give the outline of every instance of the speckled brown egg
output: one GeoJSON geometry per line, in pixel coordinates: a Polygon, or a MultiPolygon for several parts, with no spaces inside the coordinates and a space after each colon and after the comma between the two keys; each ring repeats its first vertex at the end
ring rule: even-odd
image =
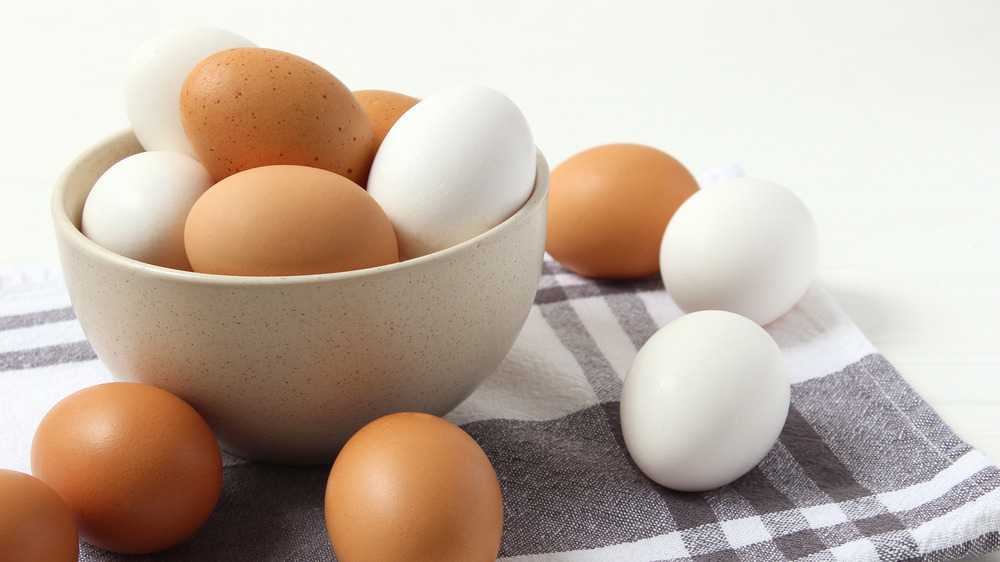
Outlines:
{"type": "Polygon", "coordinates": [[[368,116],[373,128],[376,151],[389,130],[393,126],[400,116],[421,100],[417,98],[391,91],[374,89],[360,90],[353,92],[368,116]]]}
{"type": "Polygon", "coordinates": [[[346,443],[332,467],[327,486],[325,500],[326,524],[335,553],[342,562],[382,560],[457,562],[494,561],[498,554],[503,524],[503,508],[501,491],[496,474],[487,456],[474,439],[457,426],[439,417],[421,413],[403,412],[382,417],[363,427],[346,443]]]}
{"type": "Polygon", "coordinates": [[[30,561],[75,562],[79,555],[79,543],[77,527],[72,512],[59,495],[49,486],[33,476],[12,470],[0,469],[0,541],[0,561],[30,561]]]}
{"type": "Polygon", "coordinates": [[[656,148],[638,144],[609,144],[588,149],[570,157],[551,171],[546,250],[555,259],[572,271],[588,277],[630,279],[659,273],[659,247],[668,223],[679,206],[699,189],[696,180],[683,164],[670,155],[656,148]]]}
{"type": "Polygon", "coordinates": [[[181,121],[186,135],[196,154],[216,181],[242,170],[271,164],[293,164],[321,168],[344,176],[364,186],[374,153],[372,126],[356,97],[339,79],[319,65],[296,55],[277,50],[254,47],[244,47],[221,51],[206,58],[194,67],[183,84],[180,96],[181,121]]]}
{"type": "Polygon", "coordinates": [[[386,214],[368,192],[354,182],[338,174],[317,168],[293,165],[274,165],[253,168],[236,173],[215,184],[196,201],[188,215],[184,233],[185,251],[195,272],[231,275],[264,276],[300,275],[346,271],[384,265],[398,261],[398,249],[395,232],[386,214]]]}

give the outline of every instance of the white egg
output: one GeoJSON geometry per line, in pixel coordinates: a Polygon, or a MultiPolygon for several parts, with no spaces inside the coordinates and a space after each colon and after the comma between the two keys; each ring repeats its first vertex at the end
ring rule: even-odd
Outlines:
{"type": "Polygon", "coordinates": [[[705,491],[731,483],[756,466],[774,445],[786,420],[790,403],[790,386],[786,364],[776,343],[764,329],[747,318],[726,311],[701,311],[685,315],[661,328],[644,344],[634,359],[624,381],[620,405],[621,427],[628,452],[637,465],[649,478],[666,487],[681,491],[705,491]]]}
{"type": "Polygon", "coordinates": [[[732,178],[713,184],[689,197],[676,211],[667,226],[660,246],[660,269],[666,290],[683,312],[713,309],[736,312],[764,326],[783,315],[801,299],[814,279],[818,260],[818,238],[816,225],[807,207],[792,191],[771,181],[749,178],[732,178]]]}
{"type": "Polygon", "coordinates": [[[383,208],[395,227],[402,258],[412,258],[438,251],[472,238],[499,224],[517,211],[529,197],[534,183],[536,158],[534,142],[528,123],[518,107],[504,94],[485,86],[463,85],[440,91],[419,102],[401,116],[388,132],[375,156],[366,189],[383,208]]]}
{"type": "Polygon", "coordinates": [[[194,158],[195,154],[186,137],[180,119],[179,98],[183,83],[194,66],[209,55],[230,48],[255,46],[252,42],[230,31],[206,26],[185,26],[160,32],[144,41],[133,53],[126,67],[124,85],[124,103],[127,116],[137,138],[146,150],[167,150],[181,153],[194,158]]]}
{"type": "Polygon", "coordinates": [[[178,269],[190,269],[183,242],[184,226],[188,213],[195,202],[213,183],[211,176],[199,162],[190,157],[170,151],[152,151],[134,154],[116,163],[100,176],[86,199],[82,214],[81,229],[84,235],[105,248],[120,255],[149,264],[178,269]]]}

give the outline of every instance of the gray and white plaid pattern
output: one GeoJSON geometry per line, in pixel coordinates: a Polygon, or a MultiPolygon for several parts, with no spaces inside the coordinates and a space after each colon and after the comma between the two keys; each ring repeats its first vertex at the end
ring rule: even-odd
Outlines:
{"type": "MultiPolygon", "coordinates": [[[[494,463],[504,495],[505,523],[500,559],[510,561],[572,561],[950,560],[1000,549],[1000,471],[987,457],[957,438],[847,318],[823,289],[815,285],[797,307],[767,328],[783,350],[792,374],[792,407],[784,431],[766,458],[746,476],[723,488],[703,493],[677,493],[650,482],[632,463],[621,437],[618,406],[622,380],[634,353],[655,330],[681,314],[657,278],[626,282],[596,281],[578,277],[547,258],[535,303],[522,334],[502,366],[478,391],[448,416],[478,441],[494,463]]],[[[27,449],[34,426],[50,405],[74,389],[110,379],[79,331],[56,267],[34,267],[0,272],[0,459],[4,467],[27,470],[27,449]]],[[[196,535],[181,545],[149,560],[334,560],[323,520],[323,495],[328,467],[284,467],[255,463],[227,454],[223,493],[215,513],[196,535]]],[[[81,560],[134,560],[83,545],[81,560]]]]}

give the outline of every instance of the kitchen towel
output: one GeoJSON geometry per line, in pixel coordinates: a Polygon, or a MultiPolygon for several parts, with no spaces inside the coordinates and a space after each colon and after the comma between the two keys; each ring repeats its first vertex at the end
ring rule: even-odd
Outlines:
{"type": "MultiPolygon", "coordinates": [[[[504,496],[505,520],[500,559],[512,562],[586,561],[949,560],[1000,549],[1000,471],[987,457],[958,438],[885,360],[820,285],[814,285],[794,309],[766,327],[782,349],[792,377],[792,405],[783,433],[764,460],[747,475],[728,486],[704,493],[675,493],[648,480],[630,460],[619,427],[619,399],[623,377],[638,348],[660,327],[682,315],[657,277],[631,281],[598,281],[577,276],[546,256],[536,299],[520,337],[498,371],[474,394],[446,417],[475,437],[494,464],[504,496]]],[[[112,379],[84,338],[68,299],[57,264],[0,270],[0,467],[29,472],[28,454],[33,431],[49,407],[74,390],[112,379]]],[[[82,543],[81,560],[154,560],[335,561],[325,528],[323,505],[328,467],[284,467],[251,462],[226,453],[223,490],[216,510],[200,531],[176,548],[147,557],[119,556],[82,543]]]]}

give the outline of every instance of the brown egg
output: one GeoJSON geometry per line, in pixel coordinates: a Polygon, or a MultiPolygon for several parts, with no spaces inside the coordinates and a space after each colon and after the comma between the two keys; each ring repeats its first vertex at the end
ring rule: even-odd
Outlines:
{"type": "Polygon", "coordinates": [[[12,470],[0,469],[0,541],[0,561],[28,561],[75,562],[79,555],[79,538],[73,515],[68,506],[52,488],[33,476],[12,470]]]}
{"type": "Polygon", "coordinates": [[[420,101],[418,98],[395,92],[383,90],[359,90],[353,92],[368,116],[373,128],[376,152],[389,130],[403,113],[420,101]]]}
{"type": "Polygon", "coordinates": [[[659,272],[659,247],[668,222],[682,202],[698,190],[697,182],[690,172],[673,157],[655,148],[634,144],[611,144],[588,149],[571,157],[551,171],[546,250],[555,259],[572,271],[588,277],[629,279],[647,276],[659,272]]]}
{"type": "Polygon", "coordinates": [[[343,175],[361,185],[365,183],[374,155],[372,128],[367,116],[352,92],[333,75],[318,65],[299,56],[276,50],[252,47],[225,50],[211,55],[194,67],[184,82],[180,96],[181,121],[192,148],[216,181],[242,170],[270,164],[293,164],[316,167],[343,175]]]}
{"type": "Polygon", "coordinates": [[[325,496],[326,522],[334,552],[342,562],[381,560],[435,561],[494,561],[498,554],[503,524],[503,504],[498,480],[489,459],[473,438],[457,426],[439,417],[417,413],[398,413],[379,418],[362,428],[344,445],[331,470],[325,496]]]}
{"type": "Polygon", "coordinates": [[[105,550],[129,554],[151,553],[166,549],[183,541],[199,529],[213,511],[220,494],[223,468],[220,449],[209,426],[193,408],[176,396],[153,386],[136,383],[114,382],[84,388],[59,401],[42,419],[33,438],[30,455],[32,473],[53,488],[65,501],[74,515],[82,539],[105,550]]]}
{"type": "Polygon", "coordinates": [[[192,207],[185,225],[185,249],[195,272],[232,275],[271,276],[329,273],[374,267],[398,261],[398,248],[392,224],[378,203],[359,185],[335,173],[306,166],[277,165],[249,169],[230,176],[211,187],[192,207]]]}

